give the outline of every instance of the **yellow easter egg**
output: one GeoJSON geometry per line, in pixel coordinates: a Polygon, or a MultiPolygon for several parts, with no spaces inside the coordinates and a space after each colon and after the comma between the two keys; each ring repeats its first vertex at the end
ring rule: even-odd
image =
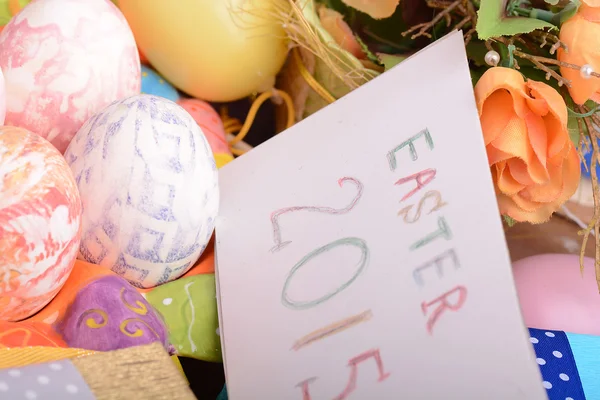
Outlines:
{"type": "Polygon", "coordinates": [[[281,18],[287,12],[289,5],[288,0],[180,0],[176,1],[154,0],[119,0],[118,5],[127,19],[140,49],[152,65],[162,76],[176,87],[194,97],[215,102],[233,101],[270,88],[274,85],[276,75],[284,63],[287,53],[287,44],[281,18]]]}

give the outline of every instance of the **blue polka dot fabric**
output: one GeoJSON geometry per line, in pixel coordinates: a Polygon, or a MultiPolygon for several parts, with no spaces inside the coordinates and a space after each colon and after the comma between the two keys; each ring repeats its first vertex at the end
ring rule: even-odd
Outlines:
{"type": "Polygon", "coordinates": [[[529,328],[530,335],[530,339],[536,354],[536,360],[539,366],[543,380],[543,385],[546,389],[549,400],[584,400],[586,399],[577,367],[567,336],[563,331],[544,330],[529,328]]]}

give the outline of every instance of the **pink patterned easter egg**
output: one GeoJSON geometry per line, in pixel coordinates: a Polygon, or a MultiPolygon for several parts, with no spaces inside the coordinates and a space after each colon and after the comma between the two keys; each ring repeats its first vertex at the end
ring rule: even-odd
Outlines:
{"type": "Polygon", "coordinates": [[[46,140],[22,128],[0,126],[0,320],[16,321],[29,317],[46,305],[56,295],[67,279],[73,267],[79,247],[82,209],[78,190],[70,169],[62,155],[46,140]]]}
{"type": "Polygon", "coordinates": [[[29,4],[7,24],[0,34],[0,67],[3,71],[6,85],[6,125],[23,127],[47,139],[62,153],[78,130],[89,117],[114,101],[140,92],[140,65],[139,56],[133,35],[125,19],[117,7],[108,0],[36,0],[29,4]]]}
{"type": "Polygon", "coordinates": [[[0,126],[4,125],[6,109],[6,97],[5,86],[4,77],[1,70],[0,71],[0,126]]]}

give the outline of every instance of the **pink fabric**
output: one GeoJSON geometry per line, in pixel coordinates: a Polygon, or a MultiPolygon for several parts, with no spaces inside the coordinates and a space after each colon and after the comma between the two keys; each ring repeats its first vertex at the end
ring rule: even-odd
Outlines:
{"type": "Polygon", "coordinates": [[[582,276],[579,269],[579,259],[578,255],[553,254],[546,254],[526,258],[513,263],[513,273],[525,323],[527,327],[542,329],[560,330],[572,333],[595,335],[600,335],[600,295],[597,287],[593,259],[585,258],[585,268],[582,276]]]}

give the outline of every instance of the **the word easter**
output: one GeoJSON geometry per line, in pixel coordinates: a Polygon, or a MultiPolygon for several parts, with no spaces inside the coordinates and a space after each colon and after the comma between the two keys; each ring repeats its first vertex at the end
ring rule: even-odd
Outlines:
{"type": "MultiPolygon", "coordinates": [[[[347,288],[358,278],[368,265],[370,252],[365,240],[355,237],[344,237],[322,246],[310,252],[301,259],[289,272],[283,288],[281,300],[283,305],[291,309],[299,310],[313,308],[329,300],[347,288]],[[287,293],[290,283],[299,269],[311,260],[339,246],[352,246],[358,248],[361,252],[361,259],[354,275],[347,281],[334,290],[314,300],[301,302],[290,299],[287,293]]],[[[291,207],[278,210],[271,214],[271,221],[273,229],[273,239],[275,244],[271,252],[279,251],[292,242],[283,240],[279,219],[283,214],[299,211],[319,212],[334,215],[338,215],[348,213],[356,206],[363,194],[363,184],[355,178],[345,177],[338,180],[338,186],[342,186],[347,182],[356,185],[356,193],[353,199],[346,207],[339,209],[328,207],[305,206],[291,207]]],[[[335,322],[308,334],[297,340],[292,346],[292,350],[297,351],[308,345],[346,330],[371,319],[372,315],[371,309],[354,315],[335,322]]],[[[358,365],[373,358],[379,374],[378,381],[382,381],[389,377],[389,373],[385,371],[379,349],[373,348],[351,358],[347,364],[350,368],[348,381],[345,387],[333,400],[345,400],[356,388],[358,373],[358,365]]],[[[311,400],[309,384],[318,378],[311,377],[297,384],[302,394],[304,400],[311,400]]]]}
{"type": "MultiPolygon", "coordinates": [[[[421,303],[421,309],[426,319],[425,326],[428,333],[432,334],[435,323],[448,311],[458,311],[465,303],[467,296],[467,288],[461,284],[451,288],[437,297],[421,303]]],[[[455,248],[444,251],[427,262],[417,267],[413,272],[413,277],[416,284],[423,287],[427,284],[423,275],[430,269],[434,268],[439,279],[444,278],[444,261],[450,261],[456,270],[461,267],[455,248]]],[[[409,205],[403,208],[398,212],[398,216],[402,216],[405,223],[411,224],[417,222],[421,216],[423,208],[431,198],[433,205],[426,214],[429,215],[449,204],[443,201],[441,193],[435,189],[425,192],[417,204],[416,209],[412,216],[408,214],[414,209],[415,205],[409,205]]],[[[434,142],[428,129],[424,129],[388,152],[387,157],[390,170],[395,173],[397,166],[396,152],[408,148],[412,162],[419,160],[415,145],[416,140],[423,139],[429,150],[434,151],[434,142]]],[[[412,175],[401,178],[395,182],[395,185],[403,185],[413,182],[417,185],[401,198],[401,204],[409,199],[433,181],[436,175],[436,169],[428,168],[412,175]]],[[[422,251],[429,244],[439,239],[452,240],[452,235],[449,225],[443,216],[438,216],[436,223],[437,227],[429,234],[414,243],[409,247],[410,251],[422,251]]]]}

